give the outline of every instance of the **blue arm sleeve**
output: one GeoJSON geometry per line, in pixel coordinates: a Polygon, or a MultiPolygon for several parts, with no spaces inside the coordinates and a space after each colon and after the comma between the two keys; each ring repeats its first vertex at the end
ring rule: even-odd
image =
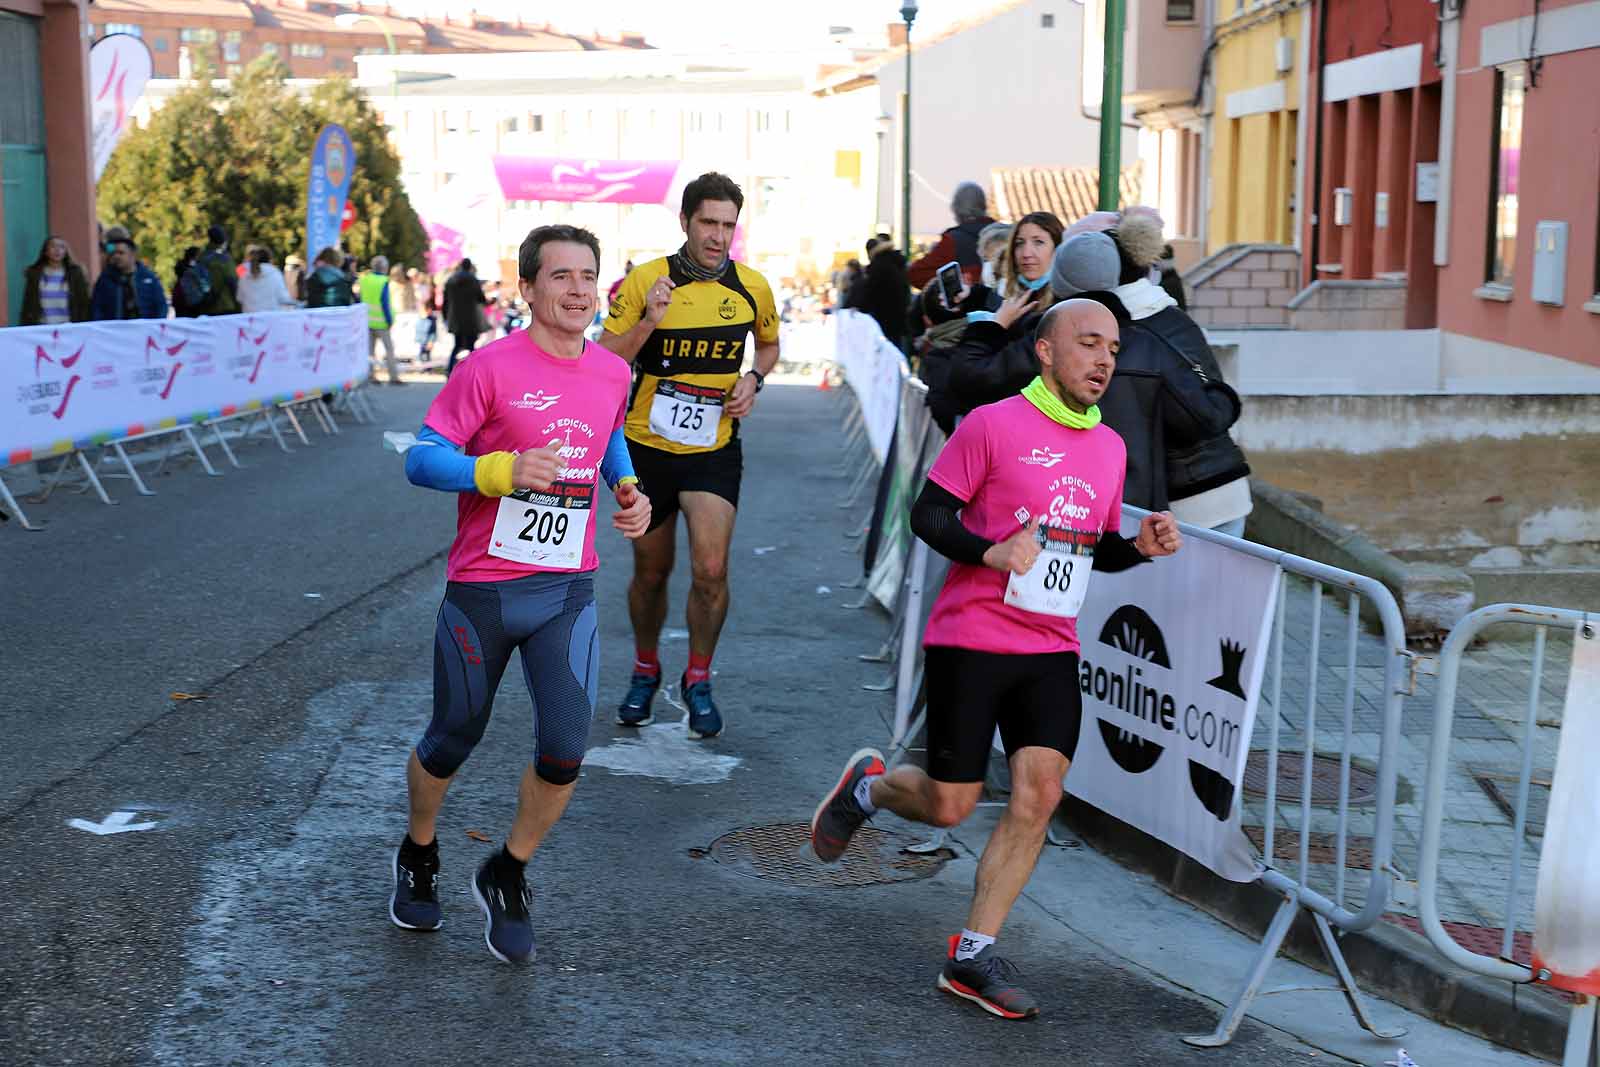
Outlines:
{"type": "Polygon", "coordinates": [[[408,480],[414,485],[449,492],[477,492],[474,476],[476,459],[463,454],[460,447],[424,424],[418,435],[418,443],[406,451],[405,468],[408,480]]]}
{"type": "Polygon", "coordinates": [[[622,478],[636,477],[628,449],[624,429],[619,426],[611,436],[600,465],[601,475],[609,488],[615,489],[622,478]]]}
{"type": "Polygon", "coordinates": [[[390,299],[390,283],[386,282],[381,291],[381,307],[387,324],[392,325],[394,321],[394,316],[391,308],[390,299]]]}

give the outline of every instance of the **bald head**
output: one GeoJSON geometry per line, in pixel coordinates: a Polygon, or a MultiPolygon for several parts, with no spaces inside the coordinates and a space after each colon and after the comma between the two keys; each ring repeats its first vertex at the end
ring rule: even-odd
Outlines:
{"type": "Polygon", "coordinates": [[[1087,299],[1067,299],[1052,306],[1039,322],[1035,343],[1041,376],[1054,394],[1074,410],[1083,411],[1097,403],[1109,386],[1115,367],[1120,335],[1116,318],[1103,304],[1087,299]]]}
{"type": "Polygon", "coordinates": [[[1039,338],[1048,339],[1058,345],[1071,343],[1077,335],[1089,333],[1100,335],[1112,342],[1119,341],[1119,331],[1116,318],[1106,306],[1094,300],[1073,298],[1061,301],[1052,306],[1041,319],[1036,333],[1039,338]]]}

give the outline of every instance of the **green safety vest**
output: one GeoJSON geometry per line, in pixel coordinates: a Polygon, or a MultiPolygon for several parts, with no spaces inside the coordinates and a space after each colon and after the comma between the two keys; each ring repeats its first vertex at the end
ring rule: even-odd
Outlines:
{"type": "Polygon", "coordinates": [[[359,295],[362,302],[367,306],[369,328],[381,331],[390,325],[384,314],[382,296],[383,290],[390,280],[385,276],[370,271],[363,274],[359,281],[359,295]]]}

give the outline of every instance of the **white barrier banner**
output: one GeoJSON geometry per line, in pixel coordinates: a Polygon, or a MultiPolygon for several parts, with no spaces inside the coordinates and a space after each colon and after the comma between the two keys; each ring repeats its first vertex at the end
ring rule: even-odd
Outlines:
{"type": "MultiPolygon", "coordinates": [[[[1065,782],[1069,793],[1178,849],[1229,880],[1252,881],[1260,868],[1239,825],[1238,793],[1252,733],[1281,572],[1276,565],[1199,538],[1188,538],[1177,555],[1115,574],[1095,572],[1078,623],[1083,718],[1076,753],[1065,782]]],[[[1131,538],[1137,531],[1137,519],[1125,515],[1122,532],[1131,538]]]]}
{"type": "Polygon", "coordinates": [[[25,462],[125,437],[226,415],[311,394],[350,388],[367,377],[368,347],[364,306],[185,319],[115,321],[0,329],[0,466],[25,462]]]}
{"type": "Polygon", "coordinates": [[[884,337],[876,321],[868,315],[852,310],[840,310],[830,316],[834,324],[834,358],[859,401],[871,450],[879,464],[884,462],[894,430],[901,394],[901,384],[907,373],[906,361],[902,352],[884,337]]]}

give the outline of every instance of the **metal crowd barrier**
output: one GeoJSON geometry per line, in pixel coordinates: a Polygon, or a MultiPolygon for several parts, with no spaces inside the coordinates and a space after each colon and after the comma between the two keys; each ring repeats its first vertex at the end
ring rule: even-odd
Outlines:
{"type": "MultiPolygon", "coordinates": [[[[1550,981],[1551,974],[1513,960],[1515,934],[1523,902],[1523,854],[1534,765],[1534,742],[1539,724],[1540,695],[1545,663],[1547,633],[1552,626],[1573,629],[1576,638],[1593,639],[1597,624],[1588,612],[1513,604],[1495,604],[1474,611],[1457,624],[1441,649],[1434,727],[1424,803],[1419,880],[1419,917],[1428,941],[1453,964],[1488,977],[1520,984],[1550,981]],[[1529,696],[1521,730],[1522,758],[1517,785],[1507,871],[1507,887],[1500,955],[1494,958],[1460,946],[1443,925],[1438,904],[1439,870],[1446,783],[1451,765],[1452,728],[1463,654],[1487,626],[1504,623],[1536,627],[1531,653],[1529,696]]],[[[1591,1067],[1600,1056],[1600,1028],[1594,996],[1579,993],[1572,1007],[1563,1067],[1591,1067]]]]}
{"type": "MultiPolygon", "coordinates": [[[[1402,615],[1392,594],[1378,580],[1209,530],[1182,525],[1185,537],[1210,540],[1277,565],[1284,574],[1306,580],[1304,625],[1289,633],[1290,582],[1280,581],[1269,663],[1253,740],[1266,764],[1259,882],[1283,898],[1262,939],[1256,960],[1213,1033],[1183,1038],[1190,1045],[1213,1047],[1228,1044],[1256,996],[1309,988],[1343,992],[1359,1024],[1380,1038],[1398,1037],[1405,1031],[1380,1027],[1372,1017],[1341,950],[1335,931],[1361,931],[1378,922],[1389,900],[1392,880],[1399,875],[1392,862],[1402,704],[1414,681],[1402,615]],[[1346,880],[1345,865],[1351,843],[1353,748],[1358,689],[1366,704],[1377,707],[1380,723],[1370,835],[1371,872],[1367,878],[1346,880]],[[1310,915],[1319,943],[1337,980],[1334,984],[1261,988],[1298,913],[1310,915]],[[1285,702],[1285,646],[1291,641],[1307,677],[1298,730],[1286,730],[1291,701],[1285,702]],[[1320,752],[1337,757],[1338,774],[1332,817],[1320,814],[1313,793],[1320,752]],[[1301,786],[1298,798],[1279,796],[1277,777],[1283,742],[1298,737],[1301,786]],[[1378,620],[1381,662],[1361,662],[1362,602],[1378,620]],[[1294,844],[1280,865],[1279,802],[1294,809],[1282,818],[1294,844]],[[1331,842],[1333,871],[1317,870],[1310,851],[1316,839],[1320,855],[1331,842]],[[1329,669],[1344,674],[1336,695],[1319,685],[1329,669]],[[1319,727],[1319,714],[1331,703],[1337,727],[1319,727]],[[1327,635],[1324,606],[1330,595],[1335,599],[1328,618],[1338,629],[1327,635]]],[[[864,688],[896,693],[891,761],[903,754],[917,733],[925,702],[919,648],[930,592],[931,562],[928,548],[913,537],[900,593],[893,608],[890,635],[881,651],[861,659],[899,663],[889,682],[864,688]]],[[[944,440],[936,428],[924,436],[915,461],[913,497],[944,440]]],[[[903,392],[901,418],[927,418],[922,383],[911,380],[903,392]]],[[[843,415],[847,431],[859,428],[860,413],[849,409],[843,415]]]]}
{"type": "MultiPolygon", "coordinates": [[[[93,491],[105,505],[116,505],[103,483],[114,478],[130,482],[136,495],[154,496],[145,479],[164,470],[167,464],[181,454],[191,456],[211,478],[222,476],[205,451],[200,434],[208,430],[234,469],[243,467],[231,446],[269,432],[282,452],[292,451],[275,416],[281,415],[304,447],[312,445],[297,414],[309,414],[327,436],[340,434],[335,414],[347,414],[357,423],[371,423],[375,413],[372,400],[365,395],[366,383],[359,383],[353,388],[334,393],[332,405],[323,403],[325,394],[318,390],[280,401],[257,404],[199,421],[176,424],[129,435],[93,441],[33,461],[39,473],[39,489],[25,498],[29,504],[43,504],[60,488],[79,493],[93,491]],[[129,449],[140,445],[157,458],[154,471],[142,476],[129,449]],[[45,468],[50,461],[56,461],[53,471],[45,468]]],[[[31,521],[4,479],[5,468],[0,465],[0,505],[25,530],[37,533],[47,525],[31,521]]]]}

